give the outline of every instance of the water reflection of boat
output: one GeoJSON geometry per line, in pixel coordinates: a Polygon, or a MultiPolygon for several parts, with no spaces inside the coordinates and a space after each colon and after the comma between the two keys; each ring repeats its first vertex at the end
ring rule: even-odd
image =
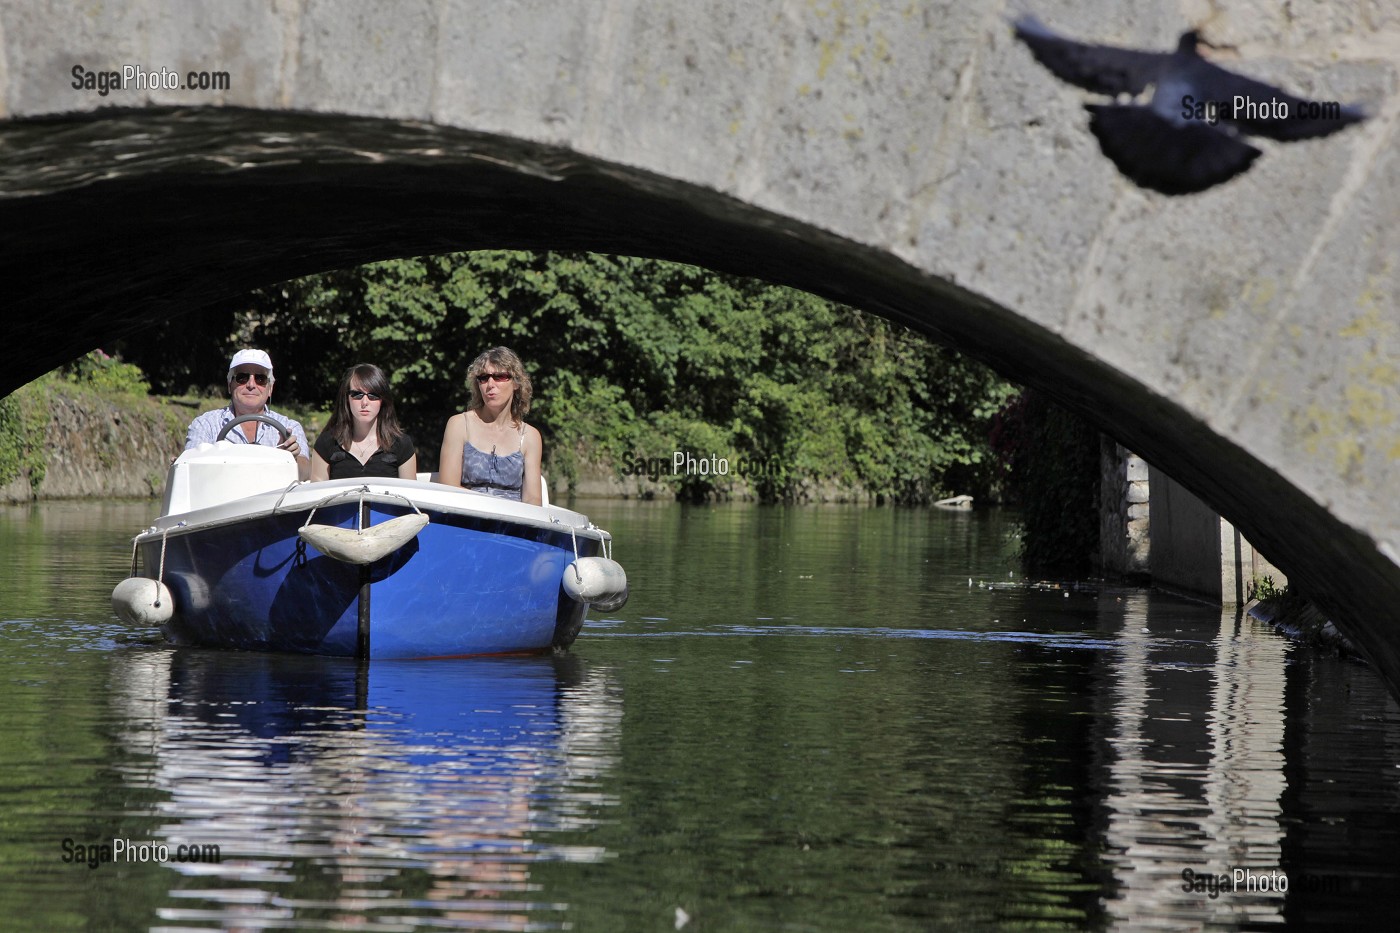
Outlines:
{"type": "Polygon", "coordinates": [[[533,899],[530,870],[538,860],[595,860],[601,851],[548,837],[588,825],[600,804],[595,781],[616,759],[620,712],[614,690],[572,655],[362,665],[351,660],[183,649],[132,653],[118,675],[127,746],[152,764],[144,776],[160,793],[158,838],[168,844],[219,845],[220,863],[169,867],[204,878],[195,905],[184,892],[161,915],[168,920],[188,914],[253,925],[288,916],[331,918],[330,925],[365,922],[367,914],[431,915],[470,926],[483,923],[498,929],[525,929],[556,908],[533,899]]]}
{"type": "Polygon", "coordinates": [[[284,756],[294,745],[288,738],[331,731],[367,730],[391,724],[414,734],[414,746],[442,744],[456,747],[467,736],[503,743],[541,744],[557,738],[559,690],[578,685],[583,676],[583,661],[565,653],[537,658],[464,659],[450,666],[407,661],[370,667],[348,659],[239,652],[227,659],[203,649],[179,649],[173,653],[169,679],[171,709],[217,729],[234,724],[250,738],[270,740],[269,750],[284,756]]]}
{"type": "Polygon", "coordinates": [[[292,455],[279,449],[223,442],[184,452],[170,468],[161,516],[134,541],[146,573],[122,582],[113,594],[113,605],[129,622],[161,624],[174,644],[381,658],[417,658],[539,651],[572,643],[590,606],[611,610],[626,600],[625,572],[609,558],[611,537],[579,513],[549,505],[535,506],[423,481],[384,479],[298,483],[292,455]]]}

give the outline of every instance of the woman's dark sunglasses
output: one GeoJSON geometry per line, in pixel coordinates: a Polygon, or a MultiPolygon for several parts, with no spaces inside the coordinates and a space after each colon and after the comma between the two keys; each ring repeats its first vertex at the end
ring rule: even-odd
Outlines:
{"type": "Polygon", "coordinates": [[[367,397],[371,401],[380,401],[381,396],[377,394],[369,393],[359,390],[351,390],[349,393],[350,398],[354,400],[360,400],[367,397]]]}
{"type": "Polygon", "coordinates": [[[476,380],[480,385],[492,380],[499,382],[511,381],[512,377],[510,373],[497,372],[495,373],[481,373],[476,376],[476,380]]]}
{"type": "Polygon", "coordinates": [[[238,385],[244,385],[251,377],[259,387],[267,386],[269,377],[265,374],[260,373],[240,372],[236,372],[233,376],[234,382],[238,385]]]}

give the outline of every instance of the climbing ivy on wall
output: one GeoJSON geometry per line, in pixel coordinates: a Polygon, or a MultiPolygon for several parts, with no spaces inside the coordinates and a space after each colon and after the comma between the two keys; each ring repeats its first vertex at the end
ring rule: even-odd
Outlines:
{"type": "Polygon", "coordinates": [[[27,472],[30,488],[38,488],[45,475],[43,438],[47,423],[47,411],[43,403],[43,395],[26,386],[13,394],[0,398],[0,486],[6,485],[27,472]]]}
{"type": "Polygon", "coordinates": [[[1078,577],[1092,571],[1099,551],[1099,431],[1035,390],[1026,389],[999,414],[992,440],[1007,469],[1006,487],[1009,503],[1020,509],[1023,519],[1022,555],[1025,571],[1031,575],[1078,577]]]}

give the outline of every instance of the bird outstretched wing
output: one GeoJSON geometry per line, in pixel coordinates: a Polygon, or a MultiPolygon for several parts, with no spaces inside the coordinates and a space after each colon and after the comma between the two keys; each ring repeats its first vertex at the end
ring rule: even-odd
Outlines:
{"type": "Polygon", "coordinates": [[[1113,96],[1121,94],[1138,95],[1151,83],[1170,58],[1170,53],[1151,52],[1078,42],[1053,32],[1033,16],[1025,15],[1014,21],[1015,36],[1026,44],[1038,61],[1061,79],[1093,92],[1113,96]]]}
{"type": "Polygon", "coordinates": [[[1170,195],[1190,194],[1212,187],[1245,171],[1260,154],[1260,150],[1228,132],[1201,122],[1185,124],[1171,121],[1150,108],[1136,105],[1085,105],[1091,115],[1090,128],[1098,140],[1101,149],[1123,175],[1142,187],[1170,195]]]}
{"type": "Polygon", "coordinates": [[[1234,73],[1202,59],[1192,61],[1183,76],[1197,100],[1221,101],[1226,105],[1221,117],[1246,134],[1282,141],[1291,141],[1326,136],[1366,119],[1367,114],[1359,107],[1310,100],[1292,95],[1272,85],[1234,73]],[[1246,104],[1242,109],[1235,106],[1240,100],[1246,104]]]}

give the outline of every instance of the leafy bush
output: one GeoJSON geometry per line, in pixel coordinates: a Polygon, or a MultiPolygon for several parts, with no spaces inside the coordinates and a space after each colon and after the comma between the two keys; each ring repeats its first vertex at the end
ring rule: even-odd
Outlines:
{"type": "Polygon", "coordinates": [[[60,369],[63,375],[71,383],[89,387],[97,391],[107,393],[147,395],[151,387],[139,366],[125,362],[100,350],[95,350],[60,369]]]}
{"type": "Polygon", "coordinates": [[[1289,587],[1278,587],[1271,575],[1264,575],[1252,579],[1249,586],[1249,598],[1264,601],[1281,599],[1287,594],[1289,587]]]}

